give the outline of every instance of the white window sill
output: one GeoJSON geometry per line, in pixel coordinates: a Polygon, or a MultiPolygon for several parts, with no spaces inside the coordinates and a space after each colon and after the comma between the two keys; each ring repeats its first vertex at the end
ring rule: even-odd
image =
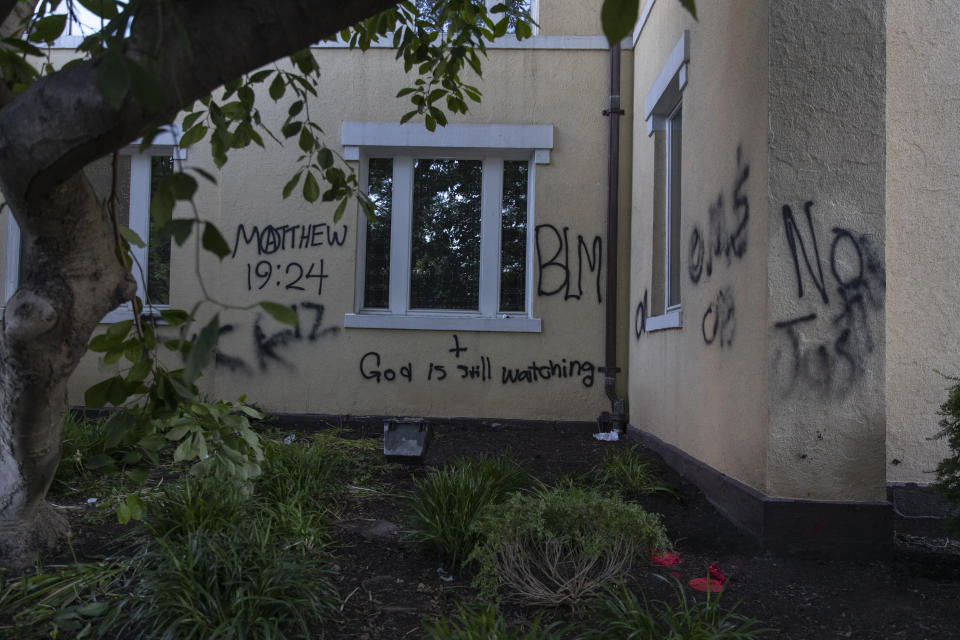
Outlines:
{"type": "Polygon", "coordinates": [[[478,331],[501,332],[528,332],[537,333],[541,332],[541,319],[522,316],[512,316],[504,315],[493,317],[466,316],[431,314],[412,314],[402,315],[367,313],[346,313],[344,317],[344,328],[386,329],[478,331]]]}
{"type": "Polygon", "coordinates": [[[666,312],[662,315],[647,318],[646,323],[646,332],[651,332],[670,329],[682,328],[682,310],[678,308],[666,312]]]}

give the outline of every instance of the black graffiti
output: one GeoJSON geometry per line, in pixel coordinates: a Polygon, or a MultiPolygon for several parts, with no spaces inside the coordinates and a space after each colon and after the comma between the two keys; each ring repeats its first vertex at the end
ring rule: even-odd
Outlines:
{"type": "Polygon", "coordinates": [[[876,340],[872,328],[871,315],[880,312],[884,306],[885,280],[883,263],[870,238],[840,227],[833,227],[829,253],[829,269],[836,297],[830,295],[819,249],[819,241],[813,220],[813,201],[803,204],[808,236],[804,238],[789,206],[783,206],[784,231],[794,267],[798,299],[804,298],[804,281],[809,280],[820,295],[815,303],[819,310],[775,323],[774,328],[784,335],[789,345],[789,353],[777,350],[777,358],[786,361],[789,387],[802,382],[821,393],[844,395],[850,391],[867,370],[867,361],[876,348],[876,340]]]}
{"type": "Polygon", "coordinates": [[[799,259],[797,251],[798,247],[803,258],[807,272],[820,294],[824,304],[829,304],[829,299],[826,289],[820,258],[817,240],[813,225],[811,211],[814,202],[808,201],[804,203],[804,212],[807,222],[815,265],[811,265],[806,246],[789,205],[784,205],[782,211],[786,239],[791,252],[795,269],[798,291],[797,298],[803,298],[804,291],[799,259]]]}
{"type": "Polygon", "coordinates": [[[234,247],[231,258],[235,257],[241,244],[256,246],[257,255],[271,255],[282,251],[312,248],[322,246],[342,246],[346,242],[348,227],[343,224],[339,230],[325,223],[313,223],[315,224],[272,225],[260,226],[252,225],[248,234],[243,224],[239,224],[236,233],[234,247]]]}
{"type": "Polygon", "coordinates": [[[323,281],[329,277],[324,270],[324,261],[321,257],[319,263],[311,262],[306,267],[298,262],[287,262],[285,266],[277,262],[275,273],[273,264],[268,260],[261,260],[255,264],[247,263],[247,285],[248,291],[254,290],[252,285],[256,284],[259,291],[272,283],[278,288],[282,286],[287,290],[294,290],[305,291],[305,285],[309,285],[311,280],[317,279],[317,296],[322,295],[323,281]],[[258,283],[254,282],[254,278],[260,279],[258,283]]]}
{"type": "Polygon", "coordinates": [[[583,277],[585,264],[589,272],[596,272],[595,283],[598,304],[602,302],[601,281],[602,240],[598,234],[589,244],[582,235],[577,235],[576,248],[576,266],[571,263],[570,250],[569,227],[563,227],[562,232],[551,224],[542,224],[535,227],[535,239],[538,267],[538,296],[552,296],[563,292],[564,300],[581,298],[583,294],[583,277]],[[572,291],[573,269],[576,269],[576,291],[572,291]],[[550,257],[545,259],[549,252],[545,245],[555,249],[550,257]]]}
{"type": "Polygon", "coordinates": [[[363,355],[360,361],[360,371],[363,378],[375,380],[378,385],[381,381],[392,382],[399,379],[404,379],[408,382],[413,382],[413,365],[409,362],[401,366],[397,369],[391,368],[382,368],[381,363],[381,356],[378,352],[372,351],[363,355]]]}
{"type": "MultiPolygon", "coordinates": [[[[249,373],[250,370],[247,364],[240,358],[223,353],[218,346],[214,350],[214,362],[216,367],[222,367],[233,372],[238,372],[249,373]]],[[[219,343],[219,338],[234,332],[236,328],[231,324],[227,324],[220,327],[218,335],[218,345],[219,343]]]]}
{"type": "Polygon", "coordinates": [[[645,290],[642,298],[638,303],[635,313],[634,324],[634,330],[636,339],[639,341],[641,337],[646,331],[646,323],[648,312],[648,291],[645,290]]]}
{"type": "Polygon", "coordinates": [[[310,302],[303,302],[298,306],[313,312],[313,321],[308,332],[305,336],[301,330],[299,313],[296,327],[291,329],[282,329],[267,336],[261,325],[262,315],[258,314],[254,324],[253,334],[255,351],[260,370],[265,371],[270,360],[285,366],[292,367],[280,354],[280,350],[295,344],[300,343],[305,339],[309,342],[313,343],[324,337],[337,334],[341,328],[335,326],[331,327],[323,327],[324,305],[310,302]]]}
{"type": "Polygon", "coordinates": [[[732,345],[736,327],[736,319],[734,297],[731,287],[727,287],[718,291],[715,301],[711,302],[703,316],[701,325],[703,338],[707,345],[711,345],[717,340],[721,348],[732,345]]]}
{"type": "Polygon", "coordinates": [[[750,210],[748,198],[744,191],[745,184],[749,177],[749,164],[744,163],[742,156],[742,147],[738,147],[736,157],[737,172],[732,189],[732,208],[733,219],[730,223],[723,193],[719,193],[715,199],[708,207],[708,234],[704,235],[699,226],[694,223],[688,246],[688,273],[693,283],[698,283],[705,272],[708,278],[714,273],[714,258],[724,258],[727,266],[731,266],[733,258],[741,259],[747,251],[747,235],[750,210]],[[732,231],[728,231],[728,227],[732,227],[732,231]]]}
{"type": "Polygon", "coordinates": [[[492,365],[489,357],[484,356],[480,358],[480,363],[473,365],[465,365],[461,364],[457,366],[461,379],[465,379],[485,381],[492,379],[492,365]]]}
{"type": "Polygon", "coordinates": [[[517,368],[501,367],[501,381],[503,385],[523,382],[532,383],[558,378],[580,378],[584,387],[591,388],[594,382],[595,370],[594,363],[573,359],[562,358],[561,360],[555,361],[551,359],[544,363],[539,364],[534,360],[529,366],[517,368]]]}
{"type": "Polygon", "coordinates": [[[455,344],[453,348],[449,349],[449,352],[454,354],[456,358],[459,358],[461,354],[467,351],[467,347],[461,347],[460,345],[459,338],[457,334],[453,334],[453,338],[455,344]]]}

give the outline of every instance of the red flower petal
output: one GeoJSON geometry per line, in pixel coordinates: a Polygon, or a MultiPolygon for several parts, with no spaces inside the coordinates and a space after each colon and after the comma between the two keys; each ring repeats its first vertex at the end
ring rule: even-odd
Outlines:
{"type": "Polygon", "coordinates": [[[661,551],[653,554],[650,558],[650,562],[662,566],[668,566],[678,564],[682,562],[681,556],[668,551],[661,551]]]}
{"type": "Polygon", "coordinates": [[[699,578],[695,578],[689,581],[689,586],[694,589],[699,591],[716,593],[722,591],[723,587],[723,583],[704,577],[699,578]]]}
{"type": "Polygon", "coordinates": [[[711,578],[719,582],[721,585],[727,581],[727,577],[722,573],[720,569],[716,563],[712,563],[709,567],[709,574],[711,578]]]}

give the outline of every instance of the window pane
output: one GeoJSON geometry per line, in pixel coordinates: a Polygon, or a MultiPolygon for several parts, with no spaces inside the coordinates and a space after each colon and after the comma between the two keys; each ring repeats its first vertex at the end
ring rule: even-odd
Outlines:
{"type": "MultiPolygon", "coordinates": [[[[518,13],[523,12],[530,14],[531,6],[530,0],[499,0],[493,4],[495,5],[501,2],[508,7],[511,13],[516,12],[518,13]]],[[[508,25],[508,33],[515,33],[516,29],[516,16],[510,15],[508,25]]],[[[496,22],[502,18],[502,14],[491,14],[490,17],[496,22]]]]}
{"type": "Polygon", "coordinates": [[[668,139],[668,154],[670,191],[668,196],[669,206],[668,234],[669,242],[669,274],[667,306],[672,307],[680,304],[680,266],[681,244],[680,230],[681,178],[681,147],[682,111],[678,108],[669,120],[668,139]]]}
{"type": "Polygon", "coordinates": [[[420,159],[414,161],[410,297],[410,307],[414,309],[439,309],[478,310],[479,290],[482,164],[481,160],[442,160],[420,159]]]}
{"type": "Polygon", "coordinates": [[[393,159],[385,159],[370,159],[368,165],[368,194],[374,206],[374,219],[367,219],[363,304],[365,308],[389,308],[390,246],[392,199],[393,159]]]}
{"type": "Polygon", "coordinates": [[[501,224],[500,311],[525,311],[526,305],[525,287],[526,281],[527,192],[528,184],[528,163],[524,161],[504,161],[503,198],[501,213],[501,224]]]}
{"type": "MultiPolygon", "coordinates": [[[[153,304],[169,304],[171,239],[168,234],[163,233],[154,219],[150,217],[148,244],[147,273],[146,282],[148,301],[153,304]]],[[[157,185],[162,178],[173,173],[173,157],[153,156],[151,160],[151,200],[157,185]]]]}

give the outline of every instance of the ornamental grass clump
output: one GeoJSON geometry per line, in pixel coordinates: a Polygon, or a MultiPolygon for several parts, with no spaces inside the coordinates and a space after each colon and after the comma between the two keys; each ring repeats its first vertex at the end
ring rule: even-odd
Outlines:
{"type": "Polygon", "coordinates": [[[476,581],[482,592],[489,597],[499,594],[506,598],[536,605],[573,605],[622,579],[635,560],[646,557],[650,550],[670,548],[670,544],[658,515],[648,513],[639,506],[625,502],[621,497],[604,495],[596,490],[567,487],[540,490],[532,494],[513,494],[504,504],[486,508],[477,520],[473,530],[481,541],[469,557],[478,561],[480,566],[476,581]]]}
{"type": "Polygon", "coordinates": [[[593,605],[589,613],[590,622],[575,640],[755,640],[770,631],[760,627],[760,621],[735,613],[736,605],[727,610],[720,608],[720,594],[711,595],[708,591],[705,600],[701,601],[688,597],[683,585],[675,581],[675,604],[660,600],[649,602],[644,595],[641,599],[623,585],[616,589],[608,589],[593,605]]]}
{"type": "Polygon", "coordinates": [[[631,448],[615,452],[609,452],[602,463],[594,472],[594,479],[600,485],[617,491],[627,498],[635,499],[640,497],[657,493],[664,493],[677,497],[676,492],[660,478],[643,458],[637,447],[631,448]]]}
{"type": "Polygon", "coordinates": [[[469,608],[462,607],[455,615],[448,617],[441,617],[435,621],[424,625],[429,640],[559,640],[562,636],[562,631],[556,622],[546,626],[541,626],[541,617],[537,616],[528,629],[524,629],[519,626],[509,624],[497,610],[493,604],[469,608]]]}
{"type": "Polygon", "coordinates": [[[477,516],[486,506],[501,502],[509,493],[530,485],[532,479],[515,461],[503,456],[480,456],[456,459],[450,466],[432,471],[425,478],[414,480],[412,538],[434,549],[453,568],[460,567],[478,542],[480,535],[472,527],[477,516]]]}

